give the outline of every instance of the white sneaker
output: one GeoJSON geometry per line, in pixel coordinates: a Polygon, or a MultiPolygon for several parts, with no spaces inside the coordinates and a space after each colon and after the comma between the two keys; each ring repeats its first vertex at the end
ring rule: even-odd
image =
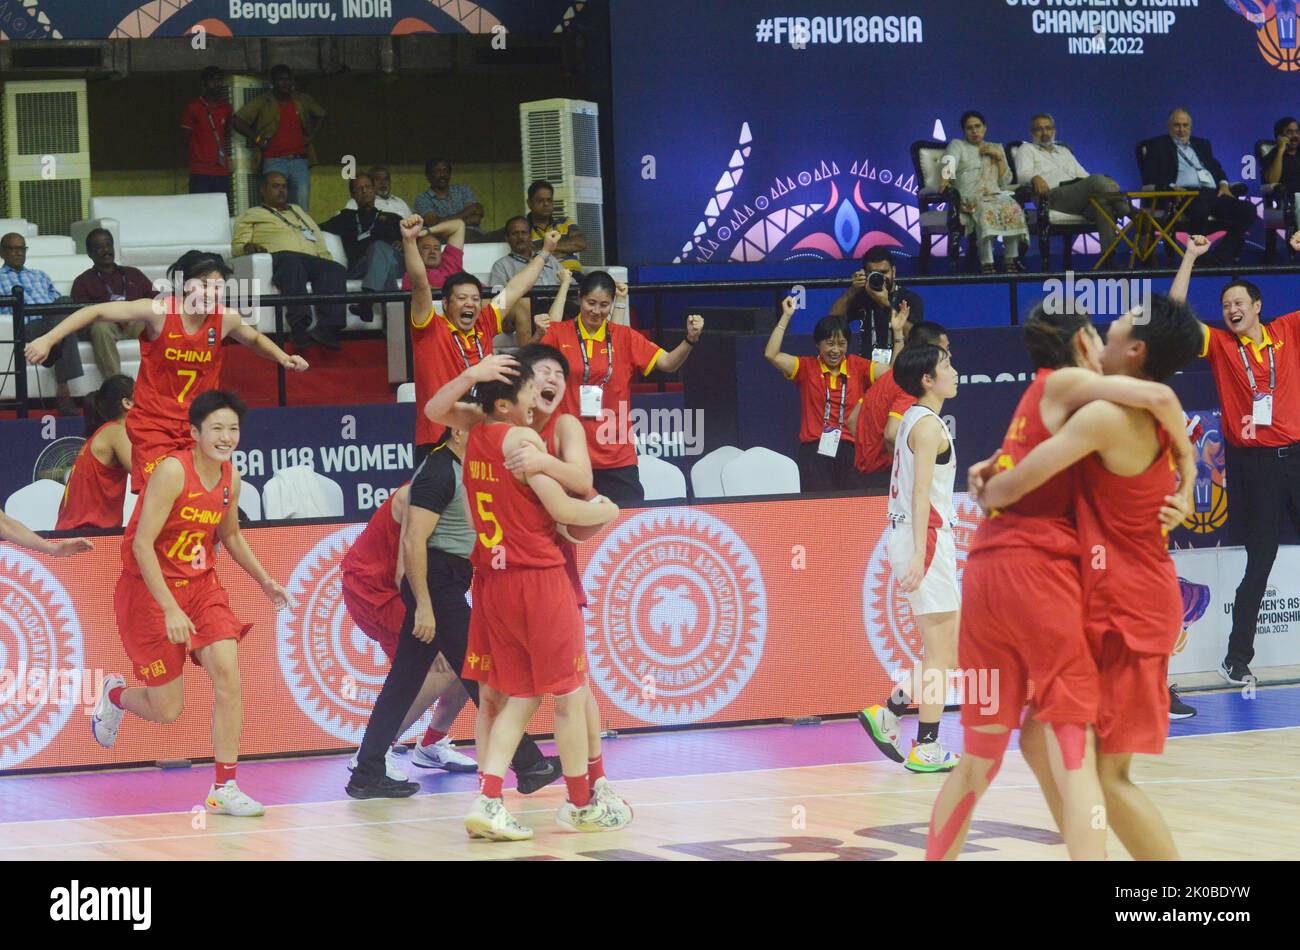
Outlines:
{"type": "Polygon", "coordinates": [[[411,751],[411,764],[417,767],[429,769],[441,769],[452,772],[472,772],[477,770],[477,762],[458,751],[453,745],[449,736],[444,736],[441,740],[431,745],[416,744],[411,751]]]}
{"type": "Polygon", "coordinates": [[[115,674],[105,678],[101,686],[101,694],[91,717],[91,725],[93,737],[103,747],[110,748],[114,745],[125,710],[113,704],[109,697],[110,690],[126,686],[124,678],[115,674]]]}
{"type": "Polygon", "coordinates": [[[629,824],[632,816],[630,807],[623,811],[594,796],[586,807],[579,808],[567,799],[557,812],[557,823],[571,831],[589,833],[621,830],[629,824]]]}
{"type": "MultiPolygon", "coordinates": [[[[396,752],[391,746],[385,754],[385,770],[388,778],[397,782],[405,782],[409,780],[407,774],[396,761],[396,752]]],[[[348,766],[349,772],[357,770],[359,752],[349,760],[348,766]]]]}
{"type": "Polygon", "coordinates": [[[469,835],[474,838],[484,838],[496,841],[519,841],[533,839],[533,829],[520,823],[505,807],[501,799],[488,797],[480,794],[475,800],[470,812],[463,822],[469,835]]]}
{"type": "Polygon", "coordinates": [[[213,785],[205,802],[208,812],[215,814],[226,814],[238,817],[253,817],[265,815],[264,806],[239,790],[235,782],[231,781],[219,786],[213,785]]]}
{"type": "Polygon", "coordinates": [[[947,752],[939,740],[923,743],[914,742],[904,766],[910,771],[923,773],[948,772],[955,768],[960,759],[960,754],[947,752]]]}
{"type": "Polygon", "coordinates": [[[593,784],[593,797],[603,803],[612,811],[620,815],[625,815],[625,825],[630,823],[633,817],[633,810],[631,805],[616,792],[612,785],[606,778],[602,777],[593,784]]]}

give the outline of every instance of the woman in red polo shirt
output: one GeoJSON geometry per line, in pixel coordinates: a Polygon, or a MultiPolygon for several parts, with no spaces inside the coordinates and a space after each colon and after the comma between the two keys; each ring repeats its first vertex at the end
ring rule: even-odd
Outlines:
{"type": "Polygon", "coordinates": [[[785,333],[796,308],[795,298],[787,297],[782,304],[782,314],[773,330],[765,349],[765,358],[799,388],[801,407],[799,466],[802,491],[808,492],[846,490],[858,488],[860,481],[854,465],[855,449],[851,414],[871,382],[871,362],[860,356],[848,353],[852,333],[843,317],[827,316],[818,321],[812,333],[819,355],[796,357],[781,351],[785,333]]]}
{"type": "Polygon", "coordinates": [[[591,271],[579,285],[580,311],[576,320],[554,323],[539,317],[539,328],[548,325],[541,342],[560,351],[568,361],[569,375],[559,411],[579,417],[586,429],[595,491],[619,505],[635,504],[645,499],[639,478],[630,420],[630,388],[635,373],[646,377],[652,369],[672,373],[682,366],[702,333],[704,319],[697,315],[687,316],[685,340],[669,353],[626,325],[610,322],[611,311],[625,312],[629,303],[626,284],[616,284],[607,272],[591,271]]]}

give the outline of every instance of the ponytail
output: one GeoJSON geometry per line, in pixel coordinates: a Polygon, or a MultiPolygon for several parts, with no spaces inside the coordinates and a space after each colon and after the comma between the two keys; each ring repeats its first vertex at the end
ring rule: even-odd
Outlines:
{"type": "Polygon", "coordinates": [[[84,434],[88,440],[102,425],[120,419],[125,416],[127,410],[122,401],[133,398],[134,381],[131,377],[119,374],[106,379],[98,390],[85,401],[84,418],[85,429],[84,434]]]}

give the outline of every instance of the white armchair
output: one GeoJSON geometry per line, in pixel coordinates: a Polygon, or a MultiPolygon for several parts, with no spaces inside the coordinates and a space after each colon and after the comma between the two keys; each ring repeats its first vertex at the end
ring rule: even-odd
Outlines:
{"type": "Polygon", "coordinates": [[[90,199],[90,219],[73,223],[69,232],[79,248],[84,246],[85,236],[96,227],[103,227],[113,233],[118,263],[137,267],[153,280],[164,275],[167,267],[189,250],[196,249],[228,257],[230,253],[231,233],[226,196],[219,194],[194,194],[190,195],[131,196],[98,197],[90,199]]]}

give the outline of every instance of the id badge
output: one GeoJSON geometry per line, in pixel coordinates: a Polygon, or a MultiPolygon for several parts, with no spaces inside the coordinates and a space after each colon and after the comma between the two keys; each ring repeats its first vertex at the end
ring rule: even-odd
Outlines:
{"type": "Polygon", "coordinates": [[[110,302],[114,302],[125,301],[126,297],[120,294],[110,294],[110,302]]]}
{"type": "Polygon", "coordinates": [[[602,413],[603,388],[599,386],[585,385],[580,387],[580,415],[584,418],[600,418],[602,413]]]}
{"type": "Polygon", "coordinates": [[[892,363],[892,348],[874,348],[872,352],[872,361],[882,366],[887,367],[892,363]]]}
{"type": "Polygon", "coordinates": [[[312,230],[304,228],[302,231],[303,237],[307,240],[314,243],[316,242],[316,238],[315,234],[312,230]]]}
{"type": "Polygon", "coordinates": [[[1204,187],[1209,188],[1215,188],[1216,186],[1213,176],[1207,169],[1201,169],[1198,173],[1198,178],[1204,187]]]}
{"type": "Polygon", "coordinates": [[[1273,394],[1256,394],[1254,398],[1252,421],[1256,426],[1271,426],[1273,417],[1273,394]]]}
{"type": "Polygon", "coordinates": [[[823,432],[820,439],[818,449],[818,454],[824,456],[835,457],[837,454],[842,435],[842,431],[838,429],[827,428],[823,432]]]}

